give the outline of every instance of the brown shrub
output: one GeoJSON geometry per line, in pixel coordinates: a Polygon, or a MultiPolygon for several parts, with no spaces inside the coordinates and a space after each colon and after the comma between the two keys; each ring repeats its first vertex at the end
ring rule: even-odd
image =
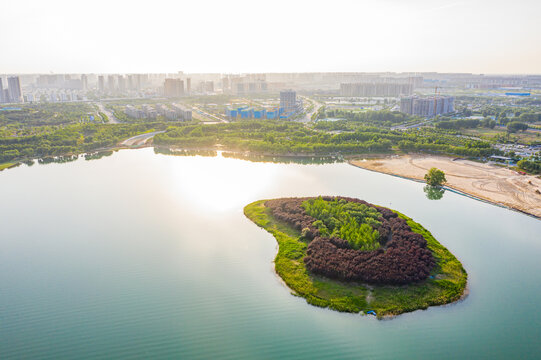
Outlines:
{"type": "Polygon", "coordinates": [[[331,197],[325,196],[323,200],[345,199],[346,201],[360,203],[377,209],[382,216],[381,223],[377,229],[380,233],[382,248],[372,251],[353,250],[345,239],[324,237],[320,236],[319,230],[311,224],[317,220],[307,214],[302,206],[302,202],[310,198],[285,198],[266,201],[265,205],[269,208],[276,219],[288,223],[298,230],[303,229],[306,239],[312,239],[307,249],[307,254],[304,259],[307,269],[314,273],[337,279],[348,281],[356,281],[380,284],[405,284],[421,281],[427,278],[435,262],[431,253],[426,247],[427,243],[423,236],[413,232],[405,220],[398,217],[396,213],[386,208],[376,206],[359,199],[343,197],[331,197]]]}

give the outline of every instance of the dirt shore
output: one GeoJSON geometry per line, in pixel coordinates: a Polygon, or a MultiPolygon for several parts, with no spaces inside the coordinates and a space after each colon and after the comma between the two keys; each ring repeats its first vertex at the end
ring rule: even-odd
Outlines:
{"type": "Polygon", "coordinates": [[[440,156],[425,155],[408,155],[404,156],[394,156],[377,159],[357,160],[349,161],[352,165],[379,172],[396,175],[419,180],[423,180],[425,174],[432,166],[445,171],[448,186],[452,188],[485,200],[512,208],[541,218],[541,179],[531,175],[522,175],[512,170],[499,166],[440,156]]]}

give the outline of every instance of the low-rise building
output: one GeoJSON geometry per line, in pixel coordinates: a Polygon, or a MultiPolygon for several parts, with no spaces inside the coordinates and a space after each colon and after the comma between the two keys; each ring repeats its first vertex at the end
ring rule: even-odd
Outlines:
{"type": "Polygon", "coordinates": [[[173,110],[180,120],[185,121],[191,121],[192,119],[192,110],[182,105],[178,104],[173,104],[171,106],[173,110]]]}
{"type": "Polygon", "coordinates": [[[137,119],[141,119],[146,117],[146,115],[144,111],[140,109],[138,109],[131,105],[127,105],[125,108],[125,114],[130,117],[137,119]]]}

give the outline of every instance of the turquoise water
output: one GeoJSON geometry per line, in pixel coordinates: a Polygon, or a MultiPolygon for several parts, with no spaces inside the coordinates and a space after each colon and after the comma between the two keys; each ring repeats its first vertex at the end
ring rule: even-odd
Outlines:
{"type": "Polygon", "coordinates": [[[423,184],[362,170],[343,163],[320,165],[257,163],[219,157],[178,157],[154,154],[151,149],[121,151],[100,160],[20,167],[0,173],[0,358],[266,358],[323,358],[420,359],[473,358],[532,359],[541,357],[541,316],[538,309],[541,296],[541,220],[448,192],[439,201],[427,200],[423,191],[423,184]],[[385,321],[313,307],[291,294],[274,273],[272,263],[276,250],[275,239],[243,216],[243,205],[259,199],[287,196],[307,196],[320,194],[352,196],[399,210],[425,226],[461,260],[469,275],[469,297],[456,304],[407,314],[385,321]]]}

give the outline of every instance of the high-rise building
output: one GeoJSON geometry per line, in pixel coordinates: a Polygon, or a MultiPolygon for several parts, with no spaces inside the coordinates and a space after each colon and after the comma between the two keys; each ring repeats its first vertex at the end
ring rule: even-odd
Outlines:
{"type": "Polygon", "coordinates": [[[108,75],[108,91],[111,92],[111,93],[115,91],[115,77],[112,75],[108,75]]]}
{"type": "Polygon", "coordinates": [[[260,74],[249,74],[245,76],[238,76],[228,75],[221,78],[222,90],[225,93],[232,92],[238,95],[242,95],[252,93],[265,93],[268,89],[268,84],[265,79],[264,75],[260,74]]]}
{"type": "Polygon", "coordinates": [[[9,100],[11,102],[24,102],[23,98],[20,83],[19,77],[18,76],[14,76],[12,77],[8,77],[9,100]]]}
{"type": "Polygon", "coordinates": [[[340,96],[363,97],[397,97],[401,95],[409,95],[413,94],[413,83],[409,82],[401,83],[391,83],[376,82],[372,83],[340,83],[340,96]]]}
{"type": "Polygon", "coordinates": [[[81,86],[82,90],[86,91],[88,88],[88,78],[86,74],[82,74],[81,77],[81,86]]]}
{"type": "Polygon", "coordinates": [[[203,93],[209,93],[214,92],[214,82],[212,81],[203,81],[198,84],[198,90],[203,93]]]}
{"type": "Polygon", "coordinates": [[[128,89],[137,91],[143,89],[141,88],[145,87],[148,81],[148,75],[138,74],[131,74],[127,76],[128,89]]]}
{"type": "Polygon", "coordinates": [[[4,103],[5,102],[4,97],[4,92],[2,82],[2,78],[0,78],[0,103],[4,103]]]}
{"type": "Polygon", "coordinates": [[[164,96],[169,97],[179,97],[183,95],[184,95],[184,81],[179,79],[174,79],[168,78],[164,80],[164,96]]]}
{"type": "Polygon", "coordinates": [[[138,84],[139,88],[146,88],[149,84],[149,75],[147,74],[137,74],[139,83],[138,84]]]}
{"type": "Polygon", "coordinates": [[[103,93],[105,90],[104,77],[105,76],[102,75],[98,76],[98,88],[99,92],[103,93]]]}
{"type": "Polygon", "coordinates": [[[189,94],[190,94],[191,90],[191,78],[187,78],[186,81],[186,93],[189,94]]]}
{"type": "Polygon", "coordinates": [[[126,90],[126,80],[123,75],[119,75],[117,78],[118,89],[120,93],[124,93],[126,90]]]}
{"type": "Polygon", "coordinates": [[[281,91],[280,94],[280,108],[282,108],[286,111],[288,111],[295,110],[297,107],[296,92],[291,90],[287,90],[285,91],[281,91]]]}
{"type": "Polygon", "coordinates": [[[127,89],[130,90],[139,90],[137,86],[137,77],[135,74],[131,74],[126,76],[127,80],[127,89]]]}
{"type": "Polygon", "coordinates": [[[229,78],[227,77],[223,77],[222,80],[222,89],[224,93],[228,91],[230,89],[230,85],[229,78]]]}
{"type": "Polygon", "coordinates": [[[400,111],[412,115],[428,117],[454,112],[454,97],[445,96],[429,97],[424,98],[413,96],[411,97],[405,97],[401,98],[400,111]]]}

